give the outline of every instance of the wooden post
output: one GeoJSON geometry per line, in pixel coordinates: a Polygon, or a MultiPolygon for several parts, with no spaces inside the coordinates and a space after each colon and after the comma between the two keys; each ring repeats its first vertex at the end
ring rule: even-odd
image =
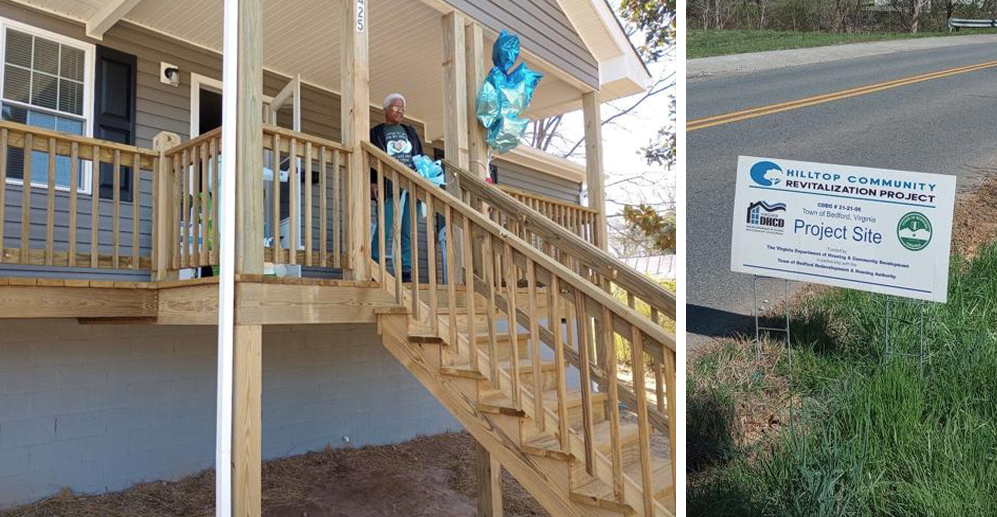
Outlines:
{"type": "MultiPolygon", "coordinates": [[[[462,12],[454,11],[442,17],[444,57],[443,66],[444,89],[443,93],[444,119],[444,150],[446,158],[459,167],[466,170],[469,164],[467,120],[467,104],[465,34],[465,18],[462,12]]],[[[458,182],[454,181],[454,173],[448,169],[445,178],[448,185],[448,191],[459,199],[463,199],[462,190],[458,182]]],[[[448,254],[463,249],[463,239],[468,237],[465,232],[456,233],[453,243],[448,243],[448,254]]],[[[462,253],[456,253],[456,271],[458,272],[465,266],[462,253]]]]}
{"type": "Polygon", "coordinates": [[[370,0],[341,0],[341,40],[342,142],[354,152],[348,163],[346,188],[347,266],[355,280],[370,280],[367,257],[369,244],[364,237],[369,223],[370,208],[369,173],[364,169],[360,141],[368,138],[370,125],[370,108],[368,42],[370,13],[369,8],[370,0]]]}
{"type": "Polygon", "coordinates": [[[466,170],[469,165],[467,111],[467,83],[465,40],[465,18],[462,13],[455,11],[443,16],[443,34],[444,56],[443,66],[444,84],[444,149],[447,159],[466,170]]]}
{"type": "MultiPolygon", "coordinates": [[[[263,130],[261,117],[263,98],[263,45],[262,0],[238,0],[238,46],[235,85],[228,81],[231,75],[226,74],[225,94],[236,93],[234,118],[231,113],[225,118],[236,122],[234,147],[224,142],[220,152],[235,163],[235,271],[226,271],[227,259],[222,261],[222,289],[226,304],[234,303],[227,288],[234,288],[234,283],[226,278],[233,273],[259,275],[263,273],[264,258],[263,239],[263,130]]],[[[262,476],[261,441],[262,327],[258,325],[235,325],[232,334],[232,477],[232,515],[239,517],[259,517],[262,511],[261,496],[262,476]]],[[[231,312],[232,321],[237,321],[239,315],[231,312]]]]}
{"type": "Polygon", "coordinates": [[[180,144],[181,140],[178,134],[163,131],[157,134],[153,140],[153,149],[159,153],[158,170],[154,171],[157,188],[153,202],[155,235],[154,242],[154,254],[152,258],[152,265],[155,281],[164,281],[169,279],[169,261],[172,254],[172,248],[171,243],[175,243],[177,230],[172,214],[172,191],[169,187],[171,183],[171,165],[166,158],[166,151],[180,144]]]}
{"type": "Polygon", "coordinates": [[[595,244],[604,250],[608,249],[608,237],[605,202],[604,178],[603,165],[600,103],[597,92],[588,92],[583,94],[583,114],[585,130],[587,183],[588,187],[588,206],[597,211],[594,229],[595,244]]]}
{"type": "Polygon", "coordinates": [[[234,333],[234,348],[233,361],[234,365],[233,388],[234,399],[232,432],[233,470],[232,481],[233,517],[259,517],[261,513],[261,399],[262,377],[262,325],[236,325],[234,333]]]}
{"type": "Polygon", "coordinates": [[[478,499],[478,517],[499,517],[503,516],[502,507],[501,474],[501,466],[498,462],[478,441],[475,442],[477,463],[478,499]]]}
{"type": "Polygon", "coordinates": [[[472,22],[465,27],[466,77],[467,99],[467,125],[468,135],[469,171],[483,178],[487,178],[489,174],[486,164],[487,149],[484,139],[485,135],[483,128],[477,119],[475,111],[476,97],[482,86],[487,72],[484,63],[484,49],[483,30],[480,24],[472,22]]]}

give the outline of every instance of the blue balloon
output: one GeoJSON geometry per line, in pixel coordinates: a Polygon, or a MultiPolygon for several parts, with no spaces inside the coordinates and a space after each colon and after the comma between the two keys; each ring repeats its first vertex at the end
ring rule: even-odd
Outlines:
{"type": "Polygon", "coordinates": [[[503,29],[493,47],[492,59],[495,66],[490,71],[476,99],[475,111],[478,119],[487,130],[486,143],[501,154],[516,148],[530,121],[520,117],[528,107],[543,75],[529,68],[524,62],[510,71],[520,53],[520,39],[503,29]]]}
{"type": "Polygon", "coordinates": [[[521,137],[524,133],[530,121],[529,119],[524,119],[516,117],[502,117],[498,123],[489,130],[485,140],[487,144],[501,154],[513,149],[518,146],[521,137]]]}
{"type": "Polygon", "coordinates": [[[517,59],[520,52],[520,41],[518,37],[510,34],[507,30],[503,30],[500,34],[493,46],[492,60],[494,65],[500,68],[502,72],[507,72],[517,59]]]}
{"type": "Polygon", "coordinates": [[[508,83],[513,84],[526,84],[524,108],[530,104],[534,92],[540,81],[545,75],[529,68],[527,64],[523,62],[514,69],[508,76],[508,83]]]}
{"type": "Polygon", "coordinates": [[[476,104],[476,116],[483,126],[487,128],[495,124],[500,116],[500,103],[499,92],[490,81],[486,81],[483,85],[477,97],[476,104]]]}

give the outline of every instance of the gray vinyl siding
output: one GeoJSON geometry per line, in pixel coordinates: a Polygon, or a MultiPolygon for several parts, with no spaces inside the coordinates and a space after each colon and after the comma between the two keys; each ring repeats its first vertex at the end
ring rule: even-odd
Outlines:
{"type": "Polygon", "coordinates": [[[528,169],[513,163],[501,160],[497,160],[495,164],[498,171],[498,184],[548,197],[559,200],[577,204],[580,203],[580,183],[559,177],[528,169]]]}
{"type": "Polygon", "coordinates": [[[574,29],[556,0],[446,0],[450,5],[475,19],[490,30],[497,32],[507,29],[520,36],[523,46],[593,88],[599,89],[599,70],[597,61],[588,50],[578,33],[574,29]]]}

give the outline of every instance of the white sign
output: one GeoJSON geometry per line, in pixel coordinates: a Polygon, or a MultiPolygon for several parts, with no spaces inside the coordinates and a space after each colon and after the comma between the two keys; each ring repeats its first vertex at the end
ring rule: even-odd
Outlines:
{"type": "Polygon", "coordinates": [[[731,271],[837,286],[911,298],[946,302],[952,218],[956,180],[952,176],[740,156],[739,161],[733,220],[731,271]]]}
{"type": "Polygon", "coordinates": [[[366,8],[366,0],[356,0],[356,16],[355,25],[357,33],[363,33],[365,30],[366,8]]]}

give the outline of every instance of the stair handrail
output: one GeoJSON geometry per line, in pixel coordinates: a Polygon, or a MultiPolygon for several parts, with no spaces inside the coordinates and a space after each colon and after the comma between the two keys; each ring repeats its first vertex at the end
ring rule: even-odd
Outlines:
{"type": "Polygon", "coordinates": [[[470,192],[493,209],[497,209],[522,224],[528,225],[530,231],[541,236],[547,242],[593,269],[637,298],[646,302],[649,306],[674,319],[676,312],[676,301],[675,294],[667,290],[605,251],[568,231],[541,213],[520,202],[510,195],[473,174],[445,160],[443,165],[457,177],[460,188],[470,192]]]}

